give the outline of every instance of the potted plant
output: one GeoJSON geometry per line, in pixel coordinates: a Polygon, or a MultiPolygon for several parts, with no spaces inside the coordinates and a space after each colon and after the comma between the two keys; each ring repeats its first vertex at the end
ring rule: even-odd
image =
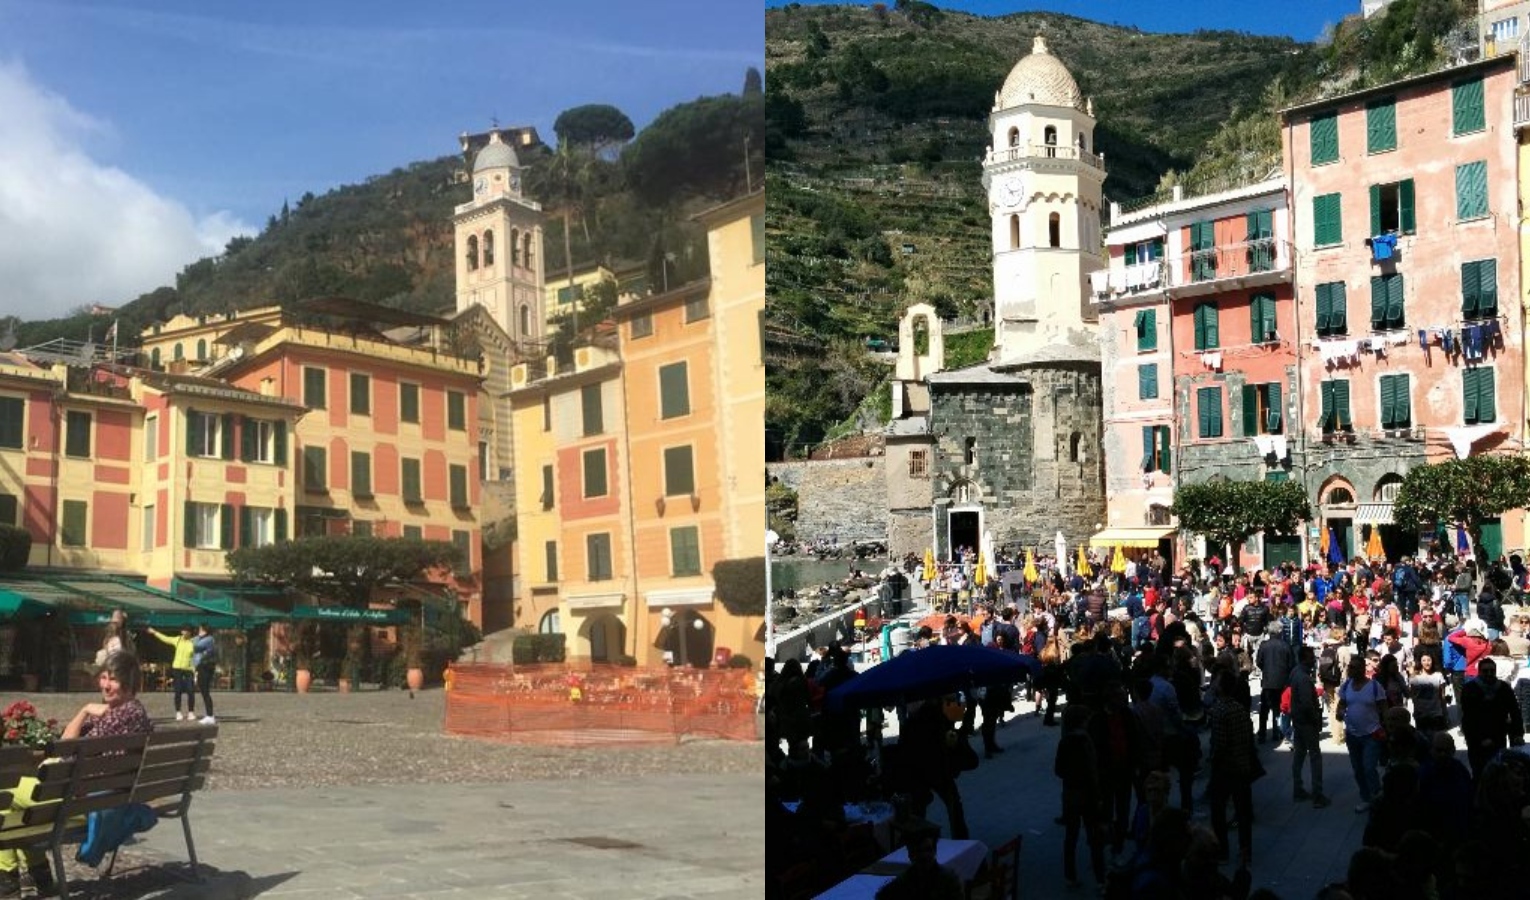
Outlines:
{"type": "Polygon", "coordinates": [[[411,692],[422,690],[424,682],[423,653],[423,639],[422,628],[418,622],[412,621],[399,629],[406,670],[406,685],[411,692]]]}
{"type": "Polygon", "coordinates": [[[295,688],[300,693],[306,693],[310,690],[313,678],[313,665],[316,646],[316,629],[314,623],[307,621],[297,624],[293,652],[295,668],[295,688]]]}
{"type": "Polygon", "coordinates": [[[42,719],[34,705],[27,701],[16,701],[8,706],[0,715],[0,746],[25,746],[32,749],[39,763],[46,754],[48,747],[62,735],[62,727],[56,718],[42,719]]]}
{"type": "Polygon", "coordinates": [[[340,693],[349,693],[355,687],[359,686],[359,676],[366,658],[367,628],[363,625],[349,625],[346,632],[346,653],[341,663],[338,684],[340,693]]]}

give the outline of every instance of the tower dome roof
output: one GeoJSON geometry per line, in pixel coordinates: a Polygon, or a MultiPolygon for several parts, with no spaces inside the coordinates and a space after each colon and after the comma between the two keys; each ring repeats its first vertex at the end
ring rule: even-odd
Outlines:
{"type": "Polygon", "coordinates": [[[1086,110],[1085,100],[1069,71],[1055,56],[1051,55],[1043,38],[1038,35],[1034,41],[1032,53],[1024,57],[1014,66],[1005,80],[995,103],[995,110],[1030,104],[1069,107],[1082,111],[1086,110]]]}
{"type": "Polygon", "coordinates": [[[502,141],[498,133],[493,132],[489,141],[475,158],[473,169],[475,173],[491,168],[514,167],[519,167],[518,158],[513,148],[502,141]]]}

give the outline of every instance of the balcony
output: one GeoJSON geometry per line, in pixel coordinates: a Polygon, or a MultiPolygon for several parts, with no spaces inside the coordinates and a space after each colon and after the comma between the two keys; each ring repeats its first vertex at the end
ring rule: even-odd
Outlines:
{"type": "Polygon", "coordinates": [[[1282,239],[1269,238],[1191,251],[1168,261],[1169,286],[1178,289],[1176,296],[1192,296],[1232,289],[1256,287],[1290,281],[1293,255],[1290,243],[1282,239]]]}
{"type": "Polygon", "coordinates": [[[1514,116],[1513,123],[1516,128],[1523,127],[1530,123],[1530,94],[1516,94],[1513,99],[1514,103],[1514,116]]]}
{"type": "Polygon", "coordinates": [[[1022,146],[1012,146],[995,149],[990,151],[987,158],[987,163],[1017,162],[1030,159],[1058,159],[1081,160],[1092,168],[1104,170],[1104,161],[1103,156],[1093,154],[1076,147],[1067,145],[1039,144],[1029,144],[1022,146]]]}
{"type": "Polygon", "coordinates": [[[1139,263],[1097,271],[1090,274],[1092,292],[1096,302],[1158,291],[1165,286],[1167,279],[1166,265],[1161,259],[1149,262],[1139,263]]]}

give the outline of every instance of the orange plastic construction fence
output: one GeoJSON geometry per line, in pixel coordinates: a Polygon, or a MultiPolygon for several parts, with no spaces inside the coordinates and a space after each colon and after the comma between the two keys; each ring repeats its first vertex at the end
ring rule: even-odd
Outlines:
{"type": "Polygon", "coordinates": [[[755,673],[742,669],[639,668],[607,665],[502,665],[470,664],[454,666],[453,688],[446,695],[446,733],[524,743],[571,745],[626,743],[679,743],[683,738],[757,741],[755,673]]]}

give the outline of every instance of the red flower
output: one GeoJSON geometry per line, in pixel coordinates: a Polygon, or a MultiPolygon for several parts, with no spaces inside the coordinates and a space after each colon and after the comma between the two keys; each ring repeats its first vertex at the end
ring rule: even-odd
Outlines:
{"type": "Polygon", "coordinates": [[[11,728],[5,733],[6,740],[14,741],[20,739],[20,733],[16,728],[11,728]]]}

